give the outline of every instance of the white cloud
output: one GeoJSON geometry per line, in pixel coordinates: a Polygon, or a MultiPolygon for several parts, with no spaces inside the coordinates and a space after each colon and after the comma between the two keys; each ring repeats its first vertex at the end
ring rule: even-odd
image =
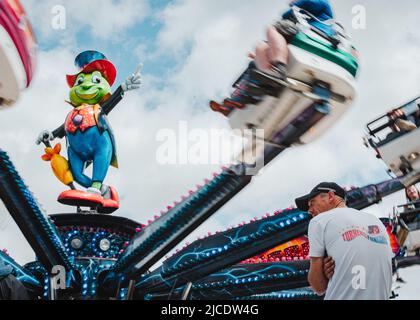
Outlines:
{"type": "Polygon", "coordinates": [[[150,12],[149,3],[144,0],[133,0],[115,1],[111,0],[91,1],[75,0],[62,2],[54,0],[46,0],[42,1],[30,0],[24,0],[22,3],[33,22],[41,32],[41,36],[51,40],[58,37],[64,37],[67,39],[74,39],[77,33],[90,31],[94,37],[118,42],[118,38],[129,28],[140,22],[147,17],[150,12]],[[52,28],[52,19],[57,16],[57,13],[52,11],[55,6],[59,6],[65,9],[65,14],[66,28],[64,32],[52,28]]]}

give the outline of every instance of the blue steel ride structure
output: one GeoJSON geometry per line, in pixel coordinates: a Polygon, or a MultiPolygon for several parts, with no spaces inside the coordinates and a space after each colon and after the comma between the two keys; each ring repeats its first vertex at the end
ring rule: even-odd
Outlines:
{"type": "MultiPolygon", "coordinates": [[[[178,299],[185,298],[186,290],[188,299],[317,299],[307,288],[308,260],[245,264],[243,261],[306,234],[310,214],[294,209],[289,209],[236,228],[196,241],[162,263],[160,267],[150,270],[153,265],[175,247],[192,231],[238,192],[249,181],[235,171],[236,167],[226,169],[184,200],[173,207],[147,226],[125,218],[93,214],[59,214],[47,216],[25,184],[5,151],[0,151],[0,197],[36,254],[37,260],[21,266],[5,254],[0,254],[0,259],[13,267],[14,272],[30,291],[33,299],[160,299],[165,298],[178,299]],[[57,265],[64,266],[69,279],[65,290],[56,290],[56,294],[51,294],[52,268],[57,265]]],[[[382,197],[404,189],[398,178],[378,184],[348,191],[349,205],[360,209],[381,201],[382,197]]],[[[400,260],[399,268],[418,263],[415,258],[400,260]]]]}

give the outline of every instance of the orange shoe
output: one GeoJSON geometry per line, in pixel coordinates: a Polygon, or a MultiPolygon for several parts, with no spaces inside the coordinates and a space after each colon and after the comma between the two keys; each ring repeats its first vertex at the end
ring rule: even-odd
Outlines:
{"type": "Polygon", "coordinates": [[[58,198],[58,202],[59,202],[65,205],[95,208],[102,205],[104,200],[102,196],[84,191],[78,190],[68,190],[61,193],[58,198]]]}
{"type": "Polygon", "coordinates": [[[119,196],[115,188],[111,186],[103,186],[103,190],[102,194],[103,198],[102,206],[98,207],[97,212],[99,213],[106,214],[110,214],[114,212],[119,209],[119,196]]]}
{"type": "Polygon", "coordinates": [[[213,111],[218,112],[222,114],[226,117],[228,117],[231,113],[233,110],[230,108],[225,107],[225,106],[214,101],[210,101],[210,107],[213,111]]]}

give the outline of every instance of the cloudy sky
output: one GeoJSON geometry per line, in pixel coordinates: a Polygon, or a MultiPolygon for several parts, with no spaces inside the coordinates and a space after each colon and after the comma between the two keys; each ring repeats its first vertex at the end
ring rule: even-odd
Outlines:
{"type": "MultiPolygon", "coordinates": [[[[143,75],[144,85],[139,91],[128,93],[123,101],[109,116],[117,138],[120,170],[111,169],[106,182],[115,186],[121,195],[121,208],[116,214],[145,222],[220,169],[220,165],[208,164],[161,165],[156,156],[162,143],[157,138],[161,130],[169,129],[176,133],[179,147],[181,138],[180,127],[186,124],[189,129],[204,129],[210,135],[216,130],[229,130],[226,119],[208,109],[208,100],[229,94],[229,87],[248,63],[246,55],[264,35],[264,30],[287,6],[287,0],[161,0],[91,1],[22,0],[34,27],[39,44],[38,67],[34,81],[15,108],[2,112],[0,139],[2,148],[7,150],[25,180],[49,214],[72,211],[56,202],[57,195],[65,189],[53,176],[48,163],[41,161],[42,148],[33,143],[42,129],[54,129],[63,122],[70,108],[64,101],[69,94],[64,75],[74,72],[73,59],[81,50],[92,49],[103,51],[118,69],[117,85],[134,71],[139,61],[144,63],[143,75]],[[57,10],[65,8],[65,29],[52,28],[57,10]]],[[[333,1],[337,19],[346,27],[361,55],[361,70],[358,81],[358,98],[350,111],[318,141],[307,146],[290,150],[277,159],[246,189],[217,213],[185,241],[191,242],[198,237],[291,205],[295,197],[305,193],[321,180],[335,181],[346,186],[360,186],[387,180],[386,167],[361,143],[366,123],[394,107],[419,95],[420,33],[417,27],[420,2],[413,0],[404,0],[396,2],[376,0],[333,1]],[[359,30],[352,28],[353,7],[360,4],[366,9],[366,28],[359,30]]],[[[3,207],[0,211],[0,248],[5,247],[22,264],[33,259],[33,252],[3,207]]],[[[387,198],[381,205],[366,210],[381,216],[388,216],[393,206],[404,201],[404,196],[400,193],[387,198]]],[[[420,298],[419,289],[412,280],[404,289],[405,298],[420,298]]],[[[419,268],[404,271],[410,279],[419,274],[419,268]]],[[[195,144],[191,137],[186,147],[195,144]]]]}

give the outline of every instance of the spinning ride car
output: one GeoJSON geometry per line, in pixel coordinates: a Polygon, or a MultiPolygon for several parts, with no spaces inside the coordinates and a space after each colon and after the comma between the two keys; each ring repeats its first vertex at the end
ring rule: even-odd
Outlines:
{"type": "Polygon", "coordinates": [[[398,206],[394,208],[393,219],[392,218],[393,232],[397,238],[398,243],[400,247],[404,248],[408,255],[420,255],[420,202],[416,202],[414,203],[410,203],[398,206]]]}
{"type": "Polygon", "coordinates": [[[401,119],[394,116],[395,114],[399,114],[408,119],[412,117],[417,117],[419,111],[420,101],[419,97],[388,113],[373,121],[367,125],[368,136],[365,139],[366,145],[374,148],[377,154],[377,158],[383,160],[389,169],[389,171],[394,173],[398,177],[400,177],[403,184],[408,187],[420,181],[420,130],[413,124],[413,128],[406,130],[397,124],[401,119]]]}
{"type": "Polygon", "coordinates": [[[24,10],[18,0],[0,0],[0,107],[5,107],[13,105],[18,99],[21,91],[30,85],[34,72],[35,66],[36,41],[31,27],[24,10]]]}
{"type": "MultiPolygon", "coordinates": [[[[264,129],[264,137],[259,137],[268,142],[282,129],[300,116],[316,103],[319,110],[327,115],[300,139],[300,143],[308,143],[317,138],[339,119],[348,109],[355,97],[355,80],[358,69],[358,53],[351,43],[343,28],[333,20],[318,22],[334,30],[334,35],[329,35],[309,22],[317,18],[301,8],[293,6],[291,18],[296,27],[296,33],[291,37],[287,36],[289,52],[289,62],[287,66],[287,81],[261,85],[262,91],[267,93],[260,99],[247,103],[244,109],[235,109],[228,115],[230,124],[233,129],[264,129]]],[[[252,72],[253,63],[232,87],[237,89],[243,84],[242,80],[252,72]]],[[[249,93],[251,97],[259,92],[254,88],[253,92],[249,93]]],[[[210,105],[215,110],[216,104],[213,100],[210,105]]]]}

